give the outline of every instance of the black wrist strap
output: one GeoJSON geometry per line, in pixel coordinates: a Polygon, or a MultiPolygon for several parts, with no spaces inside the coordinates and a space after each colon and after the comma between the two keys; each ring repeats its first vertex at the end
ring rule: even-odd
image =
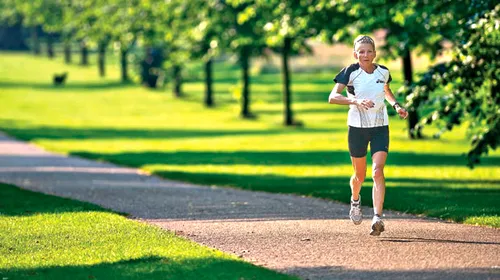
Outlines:
{"type": "Polygon", "coordinates": [[[396,106],[397,106],[401,107],[399,103],[397,102],[395,102],[392,106],[396,111],[396,106]]]}

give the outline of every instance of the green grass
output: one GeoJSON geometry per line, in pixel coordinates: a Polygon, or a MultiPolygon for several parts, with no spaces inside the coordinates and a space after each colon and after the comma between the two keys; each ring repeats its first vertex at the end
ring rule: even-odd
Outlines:
{"type": "Polygon", "coordinates": [[[22,278],[37,279],[92,279],[295,279],[242,261],[236,257],[197,244],[155,227],[127,219],[120,215],[94,205],[23,190],[13,186],[0,184],[0,242],[0,279],[18,279],[22,278]]]}
{"type": "MultiPolygon", "coordinates": [[[[254,120],[239,119],[239,104],[233,92],[238,86],[239,69],[228,62],[215,63],[215,109],[206,109],[202,104],[203,83],[198,64],[189,67],[184,99],[174,99],[169,89],[152,91],[133,85],[121,85],[116,67],[109,67],[110,77],[98,79],[96,67],[67,66],[61,63],[62,58],[53,61],[28,55],[3,53],[0,57],[1,129],[18,138],[33,142],[49,150],[137,167],[164,177],[199,183],[273,192],[292,193],[326,198],[344,202],[349,201],[348,179],[352,172],[347,149],[346,107],[330,105],[325,101],[333,85],[331,80],[335,73],[330,71],[292,73],[293,106],[295,117],[305,123],[304,128],[287,128],[282,126],[281,84],[279,74],[253,74],[251,88],[252,110],[259,117],[254,120]],[[52,73],[69,70],[69,82],[65,87],[55,88],[49,84],[52,73]]],[[[491,152],[476,169],[467,169],[464,154],[468,149],[469,143],[465,137],[465,127],[458,128],[438,139],[429,138],[413,141],[407,139],[404,120],[391,116],[390,152],[386,168],[387,188],[385,208],[468,223],[500,227],[500,171],[500,152],[491,152]]],[[[364,205],[371,205],[370,166],[362,192],[364,205]]],[[[400,70],[392,69],[394,92],[401,84],[400,70]]],[[[432,135],[436,128],[426,128],[425,135],[432,135]]]]}

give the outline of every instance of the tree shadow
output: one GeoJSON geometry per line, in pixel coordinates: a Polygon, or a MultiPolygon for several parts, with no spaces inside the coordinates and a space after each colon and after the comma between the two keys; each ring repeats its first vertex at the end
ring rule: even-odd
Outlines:
{"type": "Polygon", "coordinates": [[[241,261],[234,259],[225,259],[214,257],[198,257],[188,258],[153,256],[144,256],[144,257],[114,262],[107,262],[91,265],[42,266],[33,268],[29,268],[0,269],[0,276],[6,279],[28,278],[33,279],[81,279],[177,279],[181,280],[192,279],[296,279],[289,276],[285,275],[241,261]]]}
{"type": "Polygon", "coordinates": [[[319,267],[294,267],[283,269],[282,272],[309,279],[355,279],[360,280],[385,279],[389,280],[396,279],[455,279],[459,280],[482,279],[496,279],[500,278],[500,272],[498,269],[490,268],[464,268],[442,269],[402,270],[362,270],[350,269],[340,266],[323,266],[319,267]]]}
{"type": "MultiPolygon", "coordinates": [[[[389,187],[400,179],[386,178],[388,187],[385,199],[384,208],[412,214],[423,214],[444,219],[450,219],[460,222],[469,217],[486,216],[500,216],[500,208],[496,207],[500,199],[500,191],[498,187],[499,181],[484,181],[491,184],[491,188],[471,189],[467,187],[472,183],[467,180],[463,180],[458,182],[452,181],[455,185],[448,187],[447,180],[403,179],[406,183],[404,187],[389,187]]],[[[211,173],[168,171],[157,171],[153,174],[166,178],[207,185],[218,185],[254,191],[260,191],[276,193],[291,193],[299,195],[322,198],[347,203],[351,194],[349,186],[349,177],[302,177],[267,175],[247,175],[223,173],[211,173]]],[[[368,206],[372,205],[371,189],[371,180],[367,179],[361,191],[364,205],[368,206]]]]}
{"type": "MultiPolygon", "coordinates": [[[[245,198],[243,193],[229,195],[222,189],[213,190],[206,187],[195,186],[179,182],[163,181],[129,172],[118,172],[107,164],[95,163],[89,168],[88,162],[83,160],[64,163],[65,157],[44,156],[22,158],[23,163],[29,162],[29,167],[15,167],[16,156],[1,156],[0,162],[15,162],[9,170],[0,169],[0,180],[21,185],[41,177],[58,179],[44,188],[48,193],[59,195],[67,194],[69,185],[72,197],[107,206],[122,212],[130,213],[146,218],[193,219],[237,219],[246,218],[272,220],[317,218],[322,219],[345,218],[345,212],[333,212],[323,208],[320,214],[304,211],[296,212],[293,204],[304,203],[299,199],[286,198],[293,205],[283,207],[271,198],[262,198],[249,205],[244,204],[245,198]],[[128,206],[139,205],[151,205],[139,214],[130,212],[135,209],[128,206]],[[116,192],[122,198],[116,202],[107,200],[116,192]],[[154,192],[158,204],[151,204],[150,192],[154,192]],[[203,199],[205,193],[218,199],[203,199]],[[165,206],[170,203],[177,206],[176,210],[165,206]],[[71,163],[70,173],[64,167],[71,163]],[[262,203],[273,206],[263,207],[262,203]],[[231,205],[239,201],[243,204],[231,205]],[[192,199],[193,195],[200,199],[192,199]],[[89,185],[89,175],[92,181],[89,185]]],[[[461,221],[469,217],[492,216],[500,216],[500,210],[497,206],[500,196],[498,181],[478,181],[470,180],[456,181],[397,178],[387,178],[388,187],[385,200],[385,208],[399,211],[461,221]],[[467,187],[474,183],[485,184],[481,189],[471,189],[467,187]],[[398,186],[399,182],[405,182],[403,187],[398,186]]],[[[247,175],[224,173],[178,172],[174,171],[156,171],[154,174],[165,178],[204,185],[223,186],[247,190],[315,197],[347,203],[350,196],[349,177],[336,176],[312,177],[268,175],[264,174],[247,175]]],[[[82,203],[77,210],[66,205],[70,202],[51,198],[53,202],[47,203],[37,202],[37,194],[11,190],[3,185],[0,192],[3,199],[0,203],[0,212],[4,215],[30,215],[34,213],[55,213],[73,211],[104,211],[82,203]],[[26,196],[22,203],[13,204],[16,198],[26,196]]],[[[367,180],[361,191],[364,206],[371,206],[371,180],[367,180]]]]}
{"type": "MultiPolygon", "coordinates": [[[[27,190],[11,185],[0,183],[0,197],[3,197],[0,201],[0,216],[28,216],[40,214],[56,214],[70,212],[99,212],[116,213],[116,212],[100,207],[96,205],[70,199],[53,196],[27,190]]],[[[117,213],[125,216],[127,214],[121,213],[117,213]]]]}
{"type": "MultiPolygon", "coordinates": [[[[302,114],[315,114],[322,113],[320,114],[329,113],[347,113],[347,108],[344,108],[336,106],[332,106],[328,108],[297,108],[293,109],[294,112],[302,114]]],[[[282,110],[277,108],[275,109],[256,109],[254,113],[259,114],[274,115],[283,114],[282,110]]],[[[347,134],[347,125],[345,130],[347,134]]]]}
{"type": "MultiPolygon", "coordinates": [[[[333,77],[326,79],[311,78],[310,76],[303,76],[295,75],[291,83],[292,87],[295,85],[303,85],[307,84],[322,85],[329,85],[334,86],[333,77]]],[[[281,86],[280,76],[276,74],[266,74],[253,77],[251,77],[251,85],[274,85],[281,86]]],[[[239,76],[235,77],[222,76],[214,78],[214,83],[219,84],[238,85],[240,82],[239,76]]],[[[190,80],[196,82],[202,82],[202,79],[190,80]]]]}
{"type": "Polygon", "coordinates": [[[282,128],[255,130],[242,129],[240,130],[212,130],[206,129],[202,130],[184,129],[126,129],[104,128],[94,128],[90,127],[82,128],[54,127],[44,126],[38,127],[24,128],[6,127],[2,128],[2,131],[19,139],[28,141],[40,139],[54,139],[58,140],[63,139],[164,139],[187,138],[208,138],[229,136],[252,135],[265,135],[288,134],[294,134],[299,130],[305,133],[333,133],[337,129],[297,128],[293,129],[287,128],[282,128]]]}
{"type": "Polygon", "coordinates": [[[32,82],[10,81],[0,81],[0,88],[9,89],[31,89],[53,91],[71,91],[72,93],[76,92],[73,90],[86,90],[85,93],[89,91],[97,91],[116,88],[133,87],[137,87],[137,85],[130,82],[123,82],[119,81],[111,82],[67,82],[65,85],[57,86],[51,83],[36,83],[32,82]]]}
{"type": "MultiPolygon", "coordinates": [[[[108,154],[83,152],[75,151],[70,154],[87,158],[97,159],[115,163],[120,163],[137,167],[150,164],[195,165],[234,165],[239,164],[248,165],[303,166],[316,166],[351,165],[350,157],[348,151],[309,151],[305,152],[269,151],[237,151],[233,152],[191,151],[161,152],[136,152],[108,154]]],[[[455,155],[433,154],[421,154],[402,152],[390,152],[386,165],[395,166],[465,166],[466,162],[465,156],[455,155]]],[[[483,159],[481,166],[500,166],[500,157],[490,157],[483,159]]],[[[493,183],[499,184],[500,180],[493,183]]]]}

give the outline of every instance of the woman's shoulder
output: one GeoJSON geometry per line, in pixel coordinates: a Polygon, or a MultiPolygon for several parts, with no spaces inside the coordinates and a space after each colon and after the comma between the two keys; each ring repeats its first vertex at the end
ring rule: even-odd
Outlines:
{"type": "Polygon", "coordinates": [[[355,64],[351,64],[341,69],[340,73],[347,74],[349,74],[360,69],[360,67],[359,63],[353,63],[355,64]]]}
{"type": "Polygon", "coordinates": [[[345,67],[339,72],[333,80],[333,81],[337,83],[341,83],[346,85],[349,83],[350,79],[352,73],[360,69],[359,63],[355,63],[345,67]]]}

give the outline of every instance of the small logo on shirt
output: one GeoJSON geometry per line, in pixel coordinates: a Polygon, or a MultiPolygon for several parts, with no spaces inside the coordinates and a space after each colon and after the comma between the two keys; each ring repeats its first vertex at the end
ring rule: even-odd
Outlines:
{"type": "Polygon", "coordinates": [[[375,82],[378,83],[384,83],[384,81],[380,79],[379,79],[375,82]]]}

